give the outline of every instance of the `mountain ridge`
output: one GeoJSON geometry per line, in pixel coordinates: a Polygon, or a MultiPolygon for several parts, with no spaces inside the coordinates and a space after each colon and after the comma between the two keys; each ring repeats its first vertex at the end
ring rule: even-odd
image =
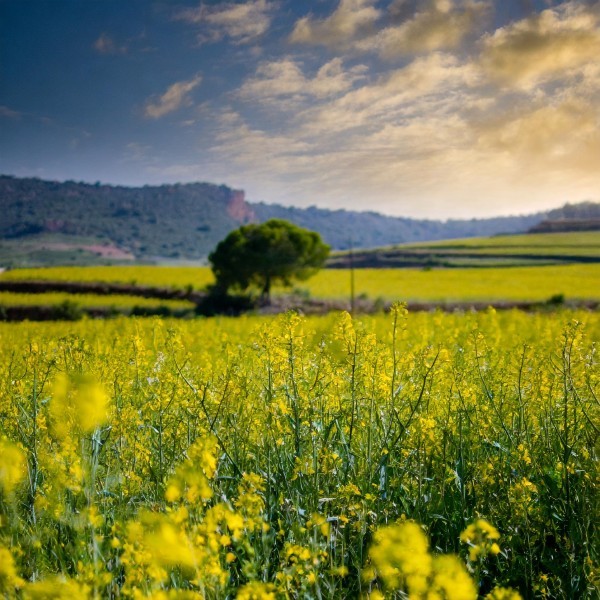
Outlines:
{"type": "MultiPolygon", "coordinates": [[[[332,210],[314,207],[302,208],[247,202],[244,191],[209,183],[166,184],[157,186],[128,187],[70,181],[60,182],[0,175],[0,264],[7,266],[36,263],[53,264],[61,260],[61,254],[70,255],[69,264],[85,263],[95,257],[96,262],[120,260],[151,262],[186,260],[201,261],[229,231],[247,222],[262,222],[271,218],[284,218],[304,227],[318,231],[333,249],[366,248],[402,243],[523,232],[545,220],[564,218],[565,210],[580,205],[569,205],[555,210],[525,215],[478,219],[451,219],[444,221],[389,216],[369,211],[332,210]]],[[[600,203],[587,203],[596,212],[600,217],[600,203]]]]}

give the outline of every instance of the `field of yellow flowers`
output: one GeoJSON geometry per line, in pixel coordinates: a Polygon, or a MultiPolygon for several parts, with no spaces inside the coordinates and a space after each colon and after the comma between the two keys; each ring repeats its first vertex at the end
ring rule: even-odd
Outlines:
{"type": "Polygon", "coordinates": [[[227,599],[342,598],[454,600],[540,598],[597,598],[600,575],[598,564],[598,446],[600,425],[598,342],[600,334],[599,314],[580,311],[529,314],[510,312],[408,314],[400,304],[390,314],[353,319],[346,313],[304,319],[293,313],[275,318],[250,316],[236,319],[82,321],[68,324],[0,323],[0,594],[10,598],[192,598],[227,599]]]}
{"type": "MultiPolygon", "coordinates": [[[[545,301],[559,293],[569,300],[600,300],[600,263],[585,263],[546,266],[437,269],[360,268],[355,270],[355,295],[392,301],[446,302],[461,301],[545,301]]],[[[110,282],[201,290],[215,281],[209,267],[136,266],[63,267],[16,269],[0,273],[0,281],[38,280],[43,281],[110,282]]],[[[316,298],[347,299],[350,294],[350,271],[346,269],[323,269],[308,281],[300,282],[296,290],[316,298]]],[[[289,293],[290,289],[276,286],[274,290],[276,294],[289,293]]],[[[112,297],[111,302],[118,305],[123,303],[120,297],[112,297]]]]}

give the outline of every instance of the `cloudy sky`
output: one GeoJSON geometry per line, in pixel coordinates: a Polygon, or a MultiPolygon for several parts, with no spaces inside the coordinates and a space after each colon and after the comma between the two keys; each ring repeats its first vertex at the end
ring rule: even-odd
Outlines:
{"type": "Polygon", "coordinates": [[[600,201],[600,2],[537,0],[252,0],[224,2],[189,0],[0,0],[0,173],[60,180],[68,179],[129,185],[207,181],[244,189],[249,200],[304,206],[374,210],[393,215],[440,218],[524,213],[588,199],[600,201]]]}

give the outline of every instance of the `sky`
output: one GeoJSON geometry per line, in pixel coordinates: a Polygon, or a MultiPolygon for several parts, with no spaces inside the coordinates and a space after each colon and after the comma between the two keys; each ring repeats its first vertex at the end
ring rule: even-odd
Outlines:
{"type": "Polygon", "coordinates": [[[305,207],[343,208],[419,218],[466,218],[528,213],[586,200],[600,201],[600,2],[537,0],[250,0],[226,2],[187,0],[0,0],[0,174],[127,185],[206,181],[245,190],[247,200],[305,207]]]}

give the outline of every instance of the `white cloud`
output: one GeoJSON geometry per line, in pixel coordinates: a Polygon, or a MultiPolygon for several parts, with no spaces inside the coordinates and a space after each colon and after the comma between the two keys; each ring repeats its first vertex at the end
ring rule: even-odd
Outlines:
{"type": "Polygon", "coordinates": [[[223,122],[229,125],[222,129],[216,136],[216,144],[213,149],[234,157],[240,162],[255,165],[263,158],[267,160],[285,156],[296,155],[296,156],[313,151],[313,146],[292,136],[267,132],[250,126],[237,115],[225,112],[223,122]]]}
{"type": "MultiPolygon", "coordinates": [[[[220,164],[230,164],[218,173],[235,172],[235,184],[246,188],[251,199],[306,206],[317,203],[334,208],[374,209],[393,214],[435,218],[482,216],[533,211],[596,196],[600,181],[600,107],[598,86],[600,65],[588,65],[576,83],[552,88],[553,97],[540,90],[518,94],[490,88],[475,62],[463,62],[453,55],[435,52],[345,92],[304,101],[310,107],[298,111],[292,119],[275,122],[272,129],[259,129],[236,113],[225,113],[218,141],[212,149],[220,164]]],[[[263,70],[266,80],[274,79],[281,68],[281,88],[253,88],[255,94],[296,94],[302,77],[311,82],[294,63],[263,70]]]]}
{"type": "Polygon", "coordinates": [[[16,120],[21,118],[22,114],[20,112],[13,110],[6,106],[0,105],[0,118],[6,118],[16,120]]]}
{"type": "Polygon", "coordinates": [[[152,146],[136,142],[131,142],[126,144],[123,153],[123,162],[134,162],[148,164],[155,163],[159,160],[154,154],[154,150],[152,146]]]}
{"type": "MultiPolygon", "coordinates": [[[[236,185],[243,185],[252,199],[306,206],[316,203],[333,208],[376,210],[398,215],[434,218],[485,216],[534,211],[596,195],[600,179],[599,170],[577,170],[575,156],[527,156],[528,147],[513,149],[508,138],[501,141],[507,145],[502,149],[490,138],[478,144],[478,134],[463,117],[428,114],[391,125],[382,125],[371,133],[345,131],[329,144],[311,144],[304,141],[293,131],[275,134],[245,125],[230,130],[212,150],[230,165],[222,170],[234,173],[236,185]]],[[[564,122],[553,125],[553,141],[578,119],[563,116],[564,122]]],[[[586,158],[593,158],[591,151],[599,146],[592,136],[586,143],[583,134],[578,144],[588,144],[586,158]]],[[[529,128],[524,120],[511,135],[518,136],[529,128]]],[[[532,127],[547,115],[532,115],[532,127]]]]}
{"type": "Polygon", "coordinates": [[[465,38],[473,32],[489,8],[489,3],[466,0],[458,4],[449,0],[433,0],[422,4],[422,8],[411,17],[398,25],[383,28],[377,34],[358,43],[358,47],[364,50],[375,50],[384,57],[389,58],[397,56],[444,50],[457,49],[465,38]]]}
{"type": "Polygon", "coordinates": [[[481,59],[481,64],[490,77],[507,86],[515,86],[527,89],[544,82],[558,79],[591,63],[597,63],[600,56],[600,7],[593,8],[580,2],[567,2],[561,5],[499,29],[484,38],[481,59]]]}
{"type": "Polygon", "coordinates": [[[371,52],[376,52],[387,58],[433,51],[454,49],[460,46],[465,37],[473,33],[490,7],[490,0],[418,0],[416,12],[409,11],[403,0],[390,2],[386,11],[377,8],[375,0],[340,0],[338,7],[331,15],[323,19],[318,19],[308,16],[298,20],[290,38],[292,42],[323,45],[332,47],[371,52]],[[404,17],[400,23],[396,23],[400,17],[404,17]]]}
{"type": "Polygon", "coordinates": [[[241,97],[247,99],[257,99],[280,102],[291,99],[310,97],[321,99],[337,95],[349,90],[355,82],[363,78],[367,67],[360,65],[344,71],[342,59],[336,57],[323,65],[312,78],[308,77],[303,73],[301,64],[288,57],[277,61],[265,62],[258,66],[255,76],[245,81],[239,91],[241,97]]]}
{"type": "Polygon", "coordinates": [[[120,45],[107,33],[103,32],[95,41],[93,45],[94,49],[99,53],[109,55],[126,54],[129,48],[125,45],[120,45]]]}
{"type": "Polygon", "coordinates": [[[597,196],[600,180],[600,64],[595,53],[600,11],[582,2],[569,2],[510,24],[481,38],[478,45],[468,45],[480,26],[489,2],[439,0],[427,3],[414,0],[341,0],[325,19],[309,15],[296,23],[290,41],[325,45],[338,50],[337,57],[314,69],[314,56],[290,54],[261,62],[229,99],[237,109],[224,109],[210,124],[213,143],[196,165],[172,165],[173,173],[205,173],[247,190],[249,198],[305,206],[316,203],[334,208],[375,209],[393,214],[435,218],[479,216],[526,212],[597,196]],[[358,50],[389,58],[415,55],[407,65],[405,57],[391,67],[372,57],[370,70],[363,66],[349,67],[345,55],[358,50]]]}
{"type": "Polygon", "coordinates": [[[192,24],[205,25],[207,29],[199,34],[198,39],[201,42],[217,41],[227,36],[237,43],[249,43],[267,32],[271,22],[271,13],[274,8],[275,4],[266,0],[252,0],[241,4],[227,3],[222,3],[212,7],[202,4],[196,8],[186,9],[178,13],[175,18],[192,24]]]}
{"type": "Polygon", "coordinates": [[[560,100],[555,104],[540,104],[527,108],[518,107],[504,113],[495,114],[483,123],[475,124],[480,148],[493,152],[509,154],[515,160],[515,165],[527,163],[529,172],[533,169],[549,173],[561,171],[583,174],[600,170],[600,109],[596,103],[592,103],[576,98],[560,100]]]}
{"type": "Polygon", "coordinates": [[[340,0],[338,7],[330,16],[324,19],[316,19],[312,17],[304,17],[297,21],[290,37],[291,42],[314,44],[329,46],[346,46],[356,39],[372,31],[372,27],[383,13],[375,7],[375,0],[340,0]]]}
{"type": "Polygon", "coordinates": [[[169,87],[166,92],[154,100],[149,100],[146,104],[144,113],[146,117],[155,119],[177,110],[183,106],[188,106],[192,104],[188,94],[199,85],[203,78],[199,75],[190,80],[177,82],[169,87]]]}
{"type": "Polygon", "coordinates": [[[425,102],[432,108],[432,103],[443,103],[453,99],[457,93],[463,100],[464,90],[476,84],[479,72],[471,65],[462,63],[455,57],[442,53],[434,53],[428,56],[417,59],[405,67],[391,71],[372,83],[366,84],[326,104],[309,109],[302,114],[305,130],[317,135],[352,129],[365,126],[372,128],[401,119],[407,118],[416,111],[426,110],[425,102]]]}

